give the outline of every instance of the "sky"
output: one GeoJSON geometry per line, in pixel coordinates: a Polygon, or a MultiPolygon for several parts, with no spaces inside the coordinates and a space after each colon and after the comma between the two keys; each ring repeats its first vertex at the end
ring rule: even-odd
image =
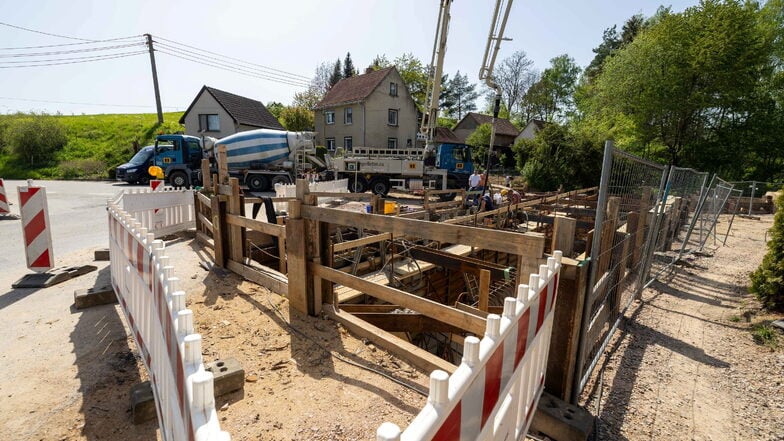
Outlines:
{"type": "MultiPolygon", "coordinates": [[[[119,0],[22,1],[0,0],[0,113],[43,112],[52,114],[155,113],[155,103],[150,61],[142,34],[152,34],[163,111],[185,111],[203,84],[267,103],[274,101],[290,104],[295,92],[303,90],[319,64],[344,58],[348,51],[360,73],[377,55],[384,54],[390,60],[408,52],[426,63],[430,60],[439,6],[439,0],[289,0],[285,1],[119,0]],[[226,70],[190,61],[197,55],[200,60],[232,70],[226,70]]],[[[550,58],[567,53],[583,68],[593,59],[592,49],[600,44],[603,30],[624,21],[634,14],[652,15],[662,3],[677,13],[699,2],[695,0],[654,1],[650,0],[566,0],[546,1],[514,0],[505,34],[513,40],[502,42],[499,61],[518,50],[525,51],[538,70],[548,67],[550,58]]],[[[477,84],[495,0],[454,0],[443,72],[453,75],[458,70],[477,84]]]]}

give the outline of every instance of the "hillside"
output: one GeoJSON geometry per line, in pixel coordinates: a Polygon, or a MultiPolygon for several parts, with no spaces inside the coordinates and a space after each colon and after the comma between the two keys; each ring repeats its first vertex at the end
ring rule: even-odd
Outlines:
{"type": "MultiPolygon", "coordinates": [[[[31,166],[25,159],[14,155],[9,147],[0,142],[0,177],[9,179],[44,178],[86,179],[112,178],[115,166],[127,161],[132,156],[134,141],[140,146],[150,145],[159,132],[169,133],[184,130],[178,122],[183,112],[164,113],[164,125],[158,126],[156,114],[113,114],[66,116],[58,115],[52,117],[64,130],[67,140],[65,147],[56,153],[51,161],[31,166]]],[[[30,117],[30,115],[0,115],[0,141],[8,126],[16,119],[30,117]]]]}

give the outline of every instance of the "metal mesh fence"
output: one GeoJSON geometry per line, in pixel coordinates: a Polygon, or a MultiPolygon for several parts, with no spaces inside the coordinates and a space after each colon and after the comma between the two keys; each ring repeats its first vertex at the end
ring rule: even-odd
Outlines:
{"type": "Polygon", "coordinates": [[[678,255],[678,259],[689,254],[703,251],[709,237],[716,226],[719,217],[723,211],[733,189],[733,185],[714,175],[710,185],[703,196],[701,203],[698,209],[698,214],[693,220],[687,233],[678,255]]]}
{"type": "Polygon", "coordinates": [[[616,149],[608,142],[605,148],[604,162],[594,230],[590,248],[591,269],[583,316],[576,379],[579,383],[574,388],[577,394],[582,390],[596,364],[640,286],[647,253],[646,244],[650,243],[657,212],[662,204],[657,204],[663,192],[666,176],[666,168],[616,149]]]}
{"type": "Polygon", "coordinates": [[[771,212],[773,207],[767,207],[762,204],[765,194],[770,191],[774,192],[784,188],[784,182],[739,181],[731,182],[734,187],[742,192],[741,198],[742,202],[738,207],[738,213],[751,214],[755,212],[771,212]]]}

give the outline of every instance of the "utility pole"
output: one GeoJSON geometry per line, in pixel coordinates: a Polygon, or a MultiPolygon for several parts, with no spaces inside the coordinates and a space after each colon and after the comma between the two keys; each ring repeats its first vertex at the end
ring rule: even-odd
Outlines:
{"type": "Polygon", "coordinates": [[[158,119],[158,123],[161,124],[163,123],[163,117],[162,108],[159,89],[158,83],[157,72],[154,54],[153,42],[151,34],[144,34],[146,38],[146,43],[149,49],[153,81],[157,112],[158,119]]]}

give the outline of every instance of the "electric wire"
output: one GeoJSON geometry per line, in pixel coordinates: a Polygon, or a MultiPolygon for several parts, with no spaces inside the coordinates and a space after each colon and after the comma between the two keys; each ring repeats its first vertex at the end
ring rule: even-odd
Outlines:
{"type": "Polygon", "coordinates": [[[56,62],[61,61],[82,60],[86,60],[99,58],[116,55],[135,55],[141,53],[148,53],[144,50],[142,51],[134,51],[114,53],[112,54],[96,55],[77,57],[69,57],[38,60],[5,61],[0,61],[0,65],[7,64],[20,64],[33,63],[56,62]]]}
{"type": "Polygon", "coordinates": [[[85,63],[108,60],[112,59],[125,58],[148,53],[147,51],[141,51],[123,55],[107,55],[99,56],[93,59],[87,60],[64,62],[57,62],[41,64],[6,66],[0,66],[0,69],[25,68],[35,67],[50,66],[62,65],[75,64],[85,63]]]}
{"type": "MultiPolygon", "coordinates": [[[[187,50],[163,43],[158,42],[156,47],[158,51],[161,47],[167,50],[173,51],[184,56],[188,56],[202,60],[206,62],[225,63],[225,61],[220,59],[203,55],[197,52],[187,50]]],[[[311,82],[288,77],[282,74],[272,73],[259,70],[255,68],[251,68],[243,66],[236,66],[233,68],[244,70],[250,72],[256,72],[261,75],[269,76],[274,78],[278,78],[284,81],[302,83],[307,86],[311,82]]]]}
{"type": "Polygon", "coordinates": [[[164,38],[159,36],[155,36],[156,39],[161,40],[177,45],[204,52],[208,54],[251,65],[264,69],[273,71],[288,75],[293,77],[297,77],[305,80],[310,81],[309,77],[289,72],[255,63],[249,62],[239,59],[206,50],[164,38]]]}
{"type": "MultiPolygon", "coordinates": [[[[75,102],[63,101],[42,100],[36,99],[20,98],[0,96],[0,100],[21,101],[30,102],[45,103],[60,104],[83,105],[95,106],[110,107],[146,108],[151,107],[148,105],[116,104],[100,103],[75,102]]],[[[176,109],[181,109],[185,107],[181,106],[161,106],[165,108],[176,109]]]]}
{"type": "Polygon", "coordinates": [[[372,367],[363,365],[350,359],[335,351],[329,349],[291,324],[283,315],[277,306],[272,304],[269,294],[266,299],[268,304],[275,312],[278,316],[292,331],[305,338],[334,358],[351,365],[374,373],[390,380],[397,384],[413,391],[427,398],[428,393],[386,373],[372,367]]]}
{"type": "Polygon", "coordinates": [[[135,38],[142,38],[141,34],[136,36],[120,37],[116,38],[92,41],[88,42],[72,43],[55,44],[47,45],[30,46],[16,47],[0,47],[0,50],[21,50],[38,49],[58,47],[64,47],[82,45],[87,45],[91,44],[112,42],[116,41],[129,40],[135,38]]]}
{"type": "Polygon", "coordinates": [[[137,46],[144,46],[144,42],[139,42],[137,43],[129,43],[117,45],[106,46],[91,48],[86,48],[60,51],[38,52],[15,54],[0,54],[0,58],[9,58],[32,57],[62,55],[110,50],[119,49],[137,46]]]}
{"type": "Polygon", "coordinates": [[[84,41],[89,42],[96,41],[94,40],[87,39],[81,38],[68,36],[40,31],[27,28],[3,22],[0,22],[0,25],[9,27],[30,32],[44,35],[67,39],[84,41]]]}

